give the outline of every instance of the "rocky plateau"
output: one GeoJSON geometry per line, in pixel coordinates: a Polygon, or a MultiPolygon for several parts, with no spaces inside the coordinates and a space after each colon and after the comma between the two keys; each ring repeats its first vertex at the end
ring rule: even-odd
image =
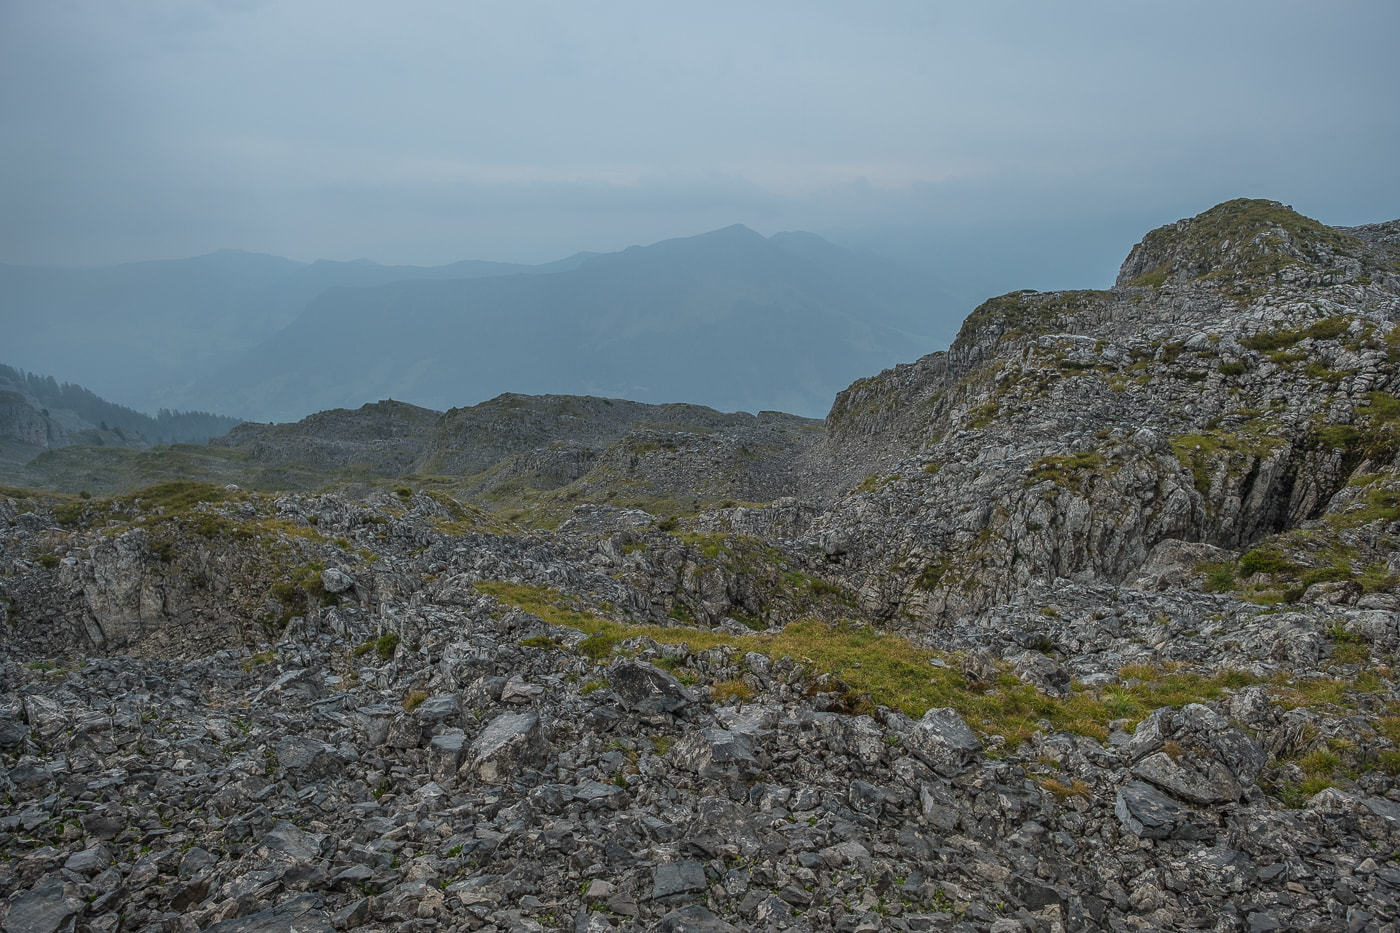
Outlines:
{"type": "Polygon", "coordinates": [[[777,931],[1033,933],[1098,930],[1397,930],[1400,917],[1400,305],[1400,222],[1332,229],[1274,202],[1237,200],[1151,232],[1132,250],[1111,290],[1006,294],[975,309],[950,349],[862,380],[838,395],[825,421],[587,398],[510,396],[441,414],[388,401],[286,425],[244,425],[204,450],[159,447],[113,464],[70,446],[35,458],[0,495],[0,923],[4,931],[777,931]]]}

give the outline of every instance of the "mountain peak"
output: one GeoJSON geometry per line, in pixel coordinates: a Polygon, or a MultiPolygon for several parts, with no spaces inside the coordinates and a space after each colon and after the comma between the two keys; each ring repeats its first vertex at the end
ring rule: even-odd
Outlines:
{"type": "Polygon", "coordinates": [[[1200,214],[1153,230],[1136,245],[1122,266],[1116,284],[1120,286],[1157,286],[1209,279],[1229,285],[1233,291],[1252,291],[1281,277],[1292,278],[1321,270],[1342,270],[1359,275],[1362,244],[1352,236],[1303,215],[1277,201],[1242,198],[1224,202],[1200,214]]]}

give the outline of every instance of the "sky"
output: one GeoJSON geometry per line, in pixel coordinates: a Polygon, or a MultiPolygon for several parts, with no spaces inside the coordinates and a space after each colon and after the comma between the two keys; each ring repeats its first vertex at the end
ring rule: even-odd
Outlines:
{"type": "Polygon", "coordinates": [[[894,257],[968,288],[1103,287],[1145,231],[1237,196],[1275,198],[1332,225],[1400,218],[1400,55],[1400,3],[1333,0],[975,2],[778,0],[692,3],[417,0],[405,4],[351,0],[0,0],[0,263],[86,265],[189,256],[231,247],[304,260],[368,258],[381,263],[439,264],[468,258],[542,263],[581,250],[608,251],[743,223],[762,233],[801,229],[894,257]]]}

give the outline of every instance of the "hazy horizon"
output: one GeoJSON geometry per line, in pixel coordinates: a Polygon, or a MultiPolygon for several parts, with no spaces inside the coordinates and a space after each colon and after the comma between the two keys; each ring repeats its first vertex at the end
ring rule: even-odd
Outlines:
{"type": "Polygon", "coordinates": [[[526,3],[493,8],[430,1],[410,8],[310,0],[292,6],[247,0],[127,4],[61,1],[0,7],[0,262],[85,267],[238,249],[293,258],[436,266],[465,259],[541,264],[582,251],[607,252],[743,223],[764,235],[802,229],[964,281],[968,290],[1102,286],[1142,232],[1239,196],[1279,199],[1331,225],[1400,218],[1400,185],[1390,161],[1400,134],[1392,90],[1400,85],[1400,62],[1387,46],[1400,29],[1400,6],[1379,3],[949,4],[722,3],[695,10],[636,3],[526,3]]]}

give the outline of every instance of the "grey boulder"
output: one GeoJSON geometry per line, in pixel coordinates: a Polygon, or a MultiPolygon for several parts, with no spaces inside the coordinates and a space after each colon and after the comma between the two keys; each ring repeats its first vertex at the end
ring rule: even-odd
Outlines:
{"type": "Polygon", "coordinates": [[[935,708],[928,711],[903,740],[907,749],[936,772],[948,777],[958,774],[981,753],[981,743],[955,710],[948,708],[935,708]]]}
{"type": "Polygon", "coordinates": [[[708,728],[690,733],[671,750],[670,756],[676,765],[705,779],[717,779],[728,778],[746,780],[758,776],[763,767],[756,755],[750,738],[743,734],[715,728],[708,728]]]}
{"type": "Polygon", "coordinates": [[[549,753],[549,746],[544,736],[539,716],[533,713],[503,713],[486,726],[472,743],[465,762],[458,773],[459,777],[472,775],[489,784],[507,784],[518,770],[540,764],[549,753]]]}
{"type": "Polygon", "coordinates": [[[694,695],[672,675],[646,662],[631,660],[620,660],[608,668],[607,675],[608,682],[617,698],[627,710],[644,715],[676,713],[696,703],[694,695]]]}

